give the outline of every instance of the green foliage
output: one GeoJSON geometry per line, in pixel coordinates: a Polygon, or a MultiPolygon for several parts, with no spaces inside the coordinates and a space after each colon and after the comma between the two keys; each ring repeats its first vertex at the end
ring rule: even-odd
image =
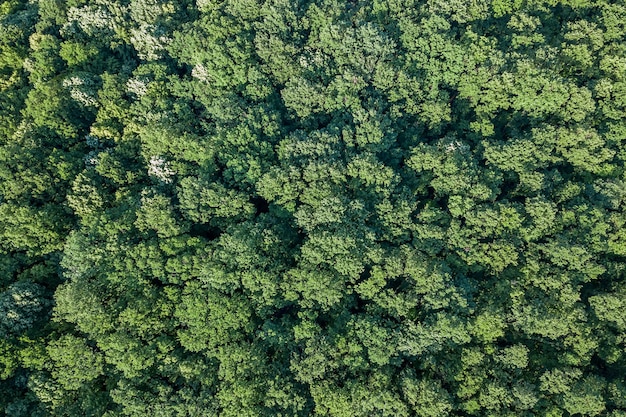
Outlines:
{"type": "Polygon", "coordinates": [[[326,416],[330,417],[375,416],[623,416],[626,412],[626,285],[626,193],[624,167],[626,159],[626,7],[621,1],[593,0],[331,0],[37,1],[0,1],[0,414],[10,416],[326,416]]]}
{"type": "Polygon", "coordinates": [[[54,363],[52,373],[53,377],[65,388],[69,390],[73,390],[78,389],[86,383],[95,379],[103,373],[103,364],[102,355],[95,352],[90,347],[86,345],[85,340],[69,335],[65,335],[54,341],[48,347],[48,354],[54,363]]]}

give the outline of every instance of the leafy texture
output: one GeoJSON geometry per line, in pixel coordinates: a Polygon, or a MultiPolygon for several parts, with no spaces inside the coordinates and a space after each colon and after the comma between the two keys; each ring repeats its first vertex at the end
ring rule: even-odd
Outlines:
{"type": "Polygon", "coordinates": [[[0,413],[8,416],[423,417],[468,416],[626,416],[626,374],[626,5],[621,1],[597,0],[290,0],[70,0],[0,0],[0,413]]]}

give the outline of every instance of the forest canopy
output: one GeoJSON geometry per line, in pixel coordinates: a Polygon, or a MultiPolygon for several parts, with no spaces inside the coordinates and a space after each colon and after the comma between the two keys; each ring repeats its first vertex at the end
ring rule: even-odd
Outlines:
{"type": "Polygon", "coordinates": [[[626,416],[626,1],[613,0],[0,0],[0,414],[12,417],[74,416],[237,417],[469,417],[626,416]]]}

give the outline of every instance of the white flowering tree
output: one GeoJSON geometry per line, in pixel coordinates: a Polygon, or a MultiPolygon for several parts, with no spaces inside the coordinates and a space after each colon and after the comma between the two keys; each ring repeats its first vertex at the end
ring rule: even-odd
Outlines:
{"type": "Polygon", "coordinates": [[[176,173],[171,167],[169,162],[163,157],[158,155],[150,157],[148,169],[148,174],[152,177],[165,184],[169,184],[173,182],[173,178],[176,173]]]}
{"type": "Polygon", "coordinates": [[[97,84],[91,74],[87,73],[77,73],[63,80],[63,86],[69,91],[71,98],[81,105],[87,107],[95,107],[98,105],[97,94],[97,84]]]}
{"type": "Polygon", "coordinates": [[[70,7],[67,12],[67,21],[61,29],[61,34],[67,37],[77,33],[80,30],[90,37],[109,36],[119,29],[120,25],[120,16],[116,16],[108,6],[95,3],[85,5],[81,7],[70,7]]]}
{"type": "Polygon", "coordinates": [[[162,57],[162,53],[171,41],[171,39],[163,34],[161,30],[156,25],[142,24],[139,27],[130,29],[131,36],[130,41],[136,50],[140,59],[149,61],[152,60],[156,60],[162,57]]]}

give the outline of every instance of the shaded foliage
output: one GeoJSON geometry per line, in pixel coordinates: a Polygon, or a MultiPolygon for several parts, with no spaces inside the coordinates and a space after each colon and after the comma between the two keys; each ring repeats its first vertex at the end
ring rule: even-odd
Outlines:
{"type": "Polygon", "coordinates": [[[11,416],[422,416],[626,416],[626,297],[625,264],[626,7],[623,2],[603,0],[349,0],[231,0],[157,1],[11,0],[0,3],[0,414],[11,416]]]}

